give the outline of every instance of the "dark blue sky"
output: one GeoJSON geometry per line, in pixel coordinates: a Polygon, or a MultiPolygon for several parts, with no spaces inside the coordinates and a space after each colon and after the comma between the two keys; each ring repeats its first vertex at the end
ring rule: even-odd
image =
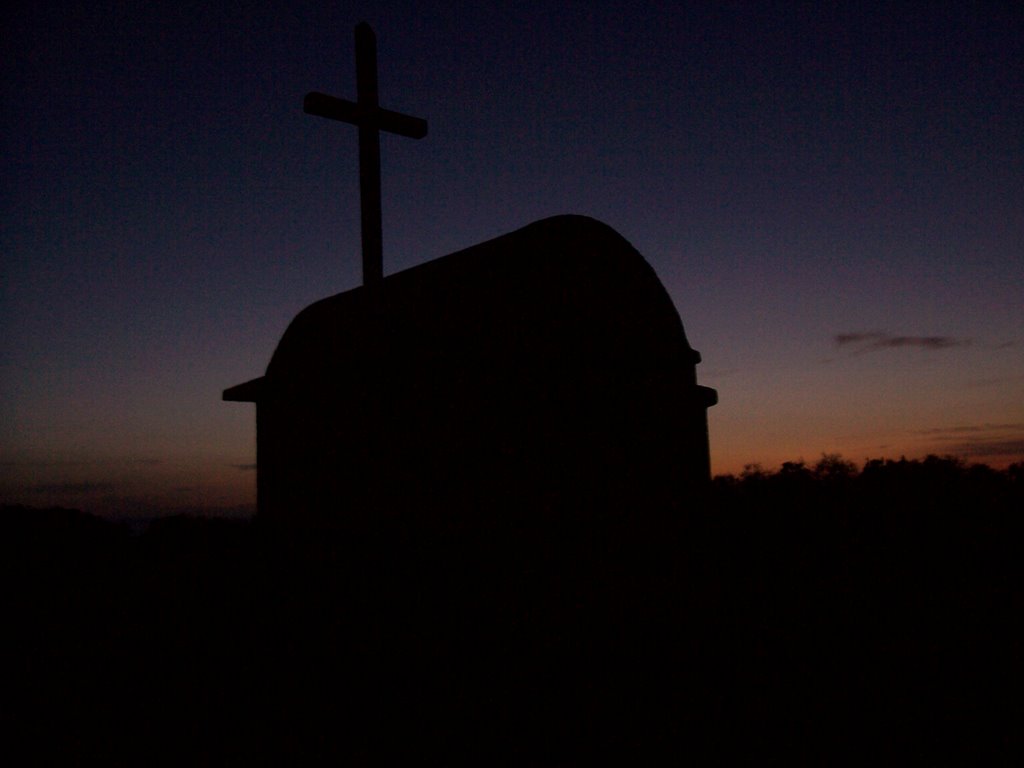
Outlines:
{"type": "Polygon", "coordinates": [[[430,133],[422,142],[387,136],[382,140],[386,274],[563,212],[587,213],[614,226],[649,259],[673,296],[694,347],[705,355],[698,378],[721,393],[711,417],[712,458],[716,472],[839,451],[850,459],[951,452],[999,465],[1024,457],[1024,19],[1020,4],[650,3],[304,3],[261,4],[24,3],[4,15],[0,395],[0,497],[9,500],[120,510],[249,504],[253,499],[254,419],[251,406],[221,403],[221,389],[261,374],[288,321],[307,303],[359,284],[359,243],[355,129],[302,114],[302,96],[310,89],[354,97],[352,27],[364,19],[378,32],[382,105],[429,119],[430,133]]]}

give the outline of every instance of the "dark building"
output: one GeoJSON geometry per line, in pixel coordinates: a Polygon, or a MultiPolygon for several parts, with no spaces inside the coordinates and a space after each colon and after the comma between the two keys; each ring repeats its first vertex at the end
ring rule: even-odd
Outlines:
{"type": "Polygon", "coordinates": [[[589,508],[632,510],[642,507],[678,507],[710,480],[706,409],[717,401],[716,391],[696,384],[695,366],[701,356],[690,347],[672,300],[645,259],[612,228],[584,216],[559,216],[387,277],[376,286],[360,287],[317,302],[301,311],[284,333],[264,376],[225,390],[224,400],[257,403],[258,514],[265,519],[305,521],[359,528],[440,515],[465,520],[477,515],[587,514],[589,508]]]}

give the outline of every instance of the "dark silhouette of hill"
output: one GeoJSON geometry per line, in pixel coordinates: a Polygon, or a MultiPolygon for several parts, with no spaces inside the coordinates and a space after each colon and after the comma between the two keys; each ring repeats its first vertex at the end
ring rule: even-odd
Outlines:
{"type": "Polygon", "coordinates": [[[899,755],[970,755],[973,762],[1010,762],[1018,743],[1022,646],[1014,626],[1022,608],[1020,569],[1024,473],[1020,464],[1001,472],[948,459],[872,461],[859,470],[835,456],[719,478],[702,507],[630,529],[627,515],[595,515],[593,526],[549,531],[497,520],[468,529],[348,540],[255,522],[176,517],[155,523],[143,535],[70,511],[3,508],[6,624],[16,678],[10,690],[16,729],[39,756],[59,750],[81,762],[102,756],[109,764],[321,763],[463,762],[565,764],[624,756],[640,762],[665,751],[708,764],[744,757],[773,762],[800,756],[832,763],[899,755]]]}

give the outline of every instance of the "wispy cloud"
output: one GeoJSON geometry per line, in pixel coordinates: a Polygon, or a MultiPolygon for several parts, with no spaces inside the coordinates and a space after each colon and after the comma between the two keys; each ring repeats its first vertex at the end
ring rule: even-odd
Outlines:
{"type": "Polygon", "coordinates": [[[129,457],[113,459],[49,459],[23,458],[5,459],[0,462],[0,466],[9,467],[40,468],[50,469],[55,468],[84,467],[101,465],[106,466],[153,466],[162,464],[163,460],[155,458],[134,458],[129,457]]]}
{"type": "Polygon", "coordinates": [[[994,424],[987,423],[976,425],[963,425],[916,430],[914,434],[935,436],[940,439],[945,437],[958,436],[968,433],[984,433],[995,432],[1018,431],[1024,434],[1024,423],[1014,423],[994,424]]]}
{"type": "Polygon", "coordinates": [[[959,455],[980,457],[1011,456],[1024,457],[1024,439],[1010,439],[1006,440],[984,441],[970,441],[949,446],[950,452],[959,455]]]}
{"type": "Polygon", "coordinates": [[[855,354],[885,349],[912,348],[934,351],[970,345],[970,340],[946,336],[911,336],[895,335],[879,331],[853,332],[834,335],[834,343],[841,348],[852,348],[855,354]]]}
{"type": "Polygon", "coordinates": [[[1024,375],[1009,375],[1002,376],[972,379],[967,382],[967,385],[971,387],[989,387],[998,386],[1006,384],[1015,384],[1024,381],[1024,375]]]}
{"type": "Polygon", "coordinates": [[[709,369],[702,372],[703,379],[720,379],[732,376],[740,372],[741,368],[721,368],[719,369],[709,369]]]}
{"type": "Polygon", "coordinates": [[[918,430],[913,433],[927,438],[929,442],[938,446],[941,452],[959,456],[979,459],[988,458],[995,460],[1011,456],[1011,460],[1024,458],[1024,423],[982,423],[980,424],[963,424],[918,430]]]}
{"type": "Polygon", "coordinates": [[[33,493],[40,494],[68,494],[81,495],[103,493],[111,493],[114,489],[114,485],[109,483],[91,482],[65,482],[61,483],[44,483],[31,486],[28,490],[33,493]]]}

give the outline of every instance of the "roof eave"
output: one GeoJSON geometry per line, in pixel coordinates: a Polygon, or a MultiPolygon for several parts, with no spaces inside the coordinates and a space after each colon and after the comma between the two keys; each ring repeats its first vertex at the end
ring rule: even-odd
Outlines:
{"type": "Polygon", "coordinates": [[[264,387],[265,377],[260,377],[224,390],[222,396],[223,401],[240,402],[251,402],[255,403],[259,401],[264,387]]]}

